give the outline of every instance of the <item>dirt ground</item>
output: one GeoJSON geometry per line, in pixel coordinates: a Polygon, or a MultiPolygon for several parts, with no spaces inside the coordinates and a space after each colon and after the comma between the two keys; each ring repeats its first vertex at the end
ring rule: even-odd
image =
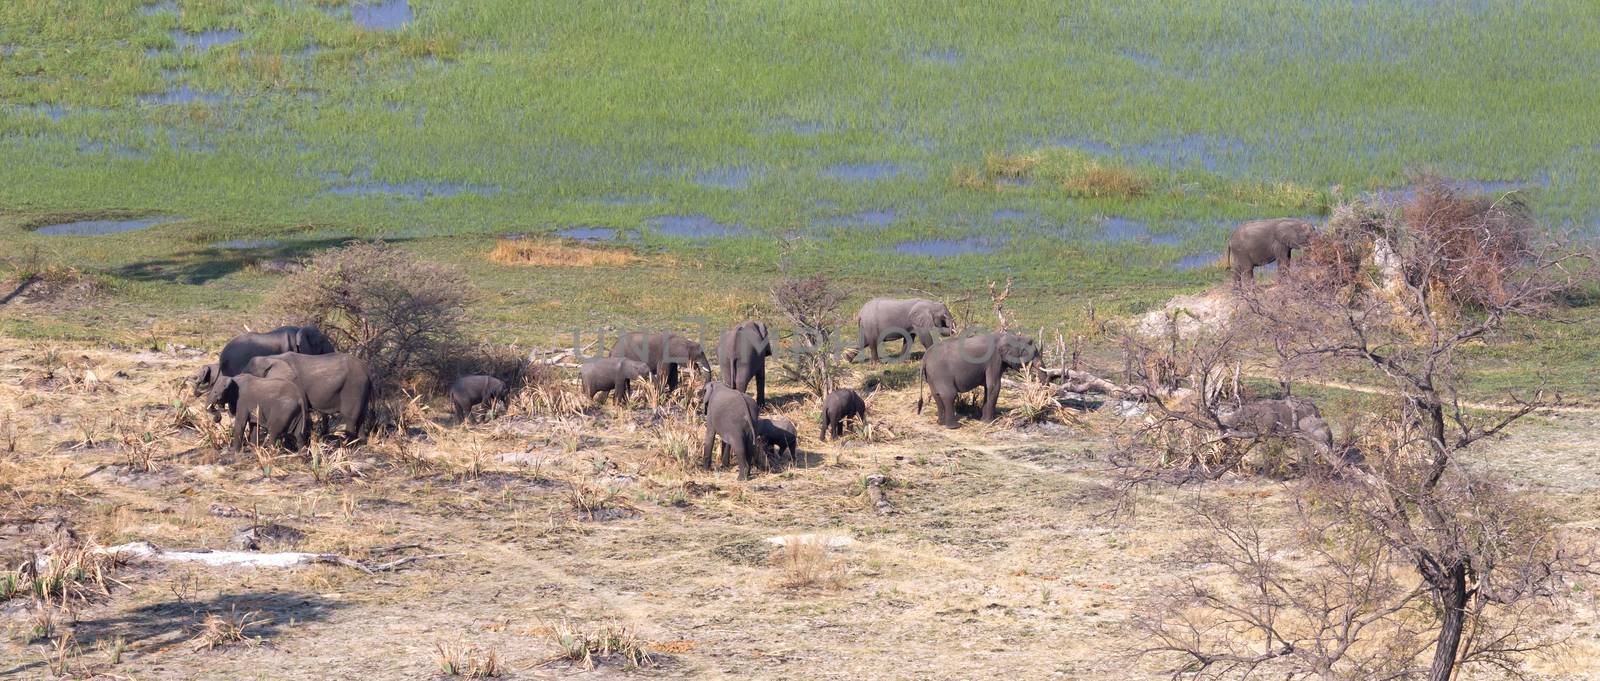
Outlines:
{"type": "MultiPolygon", "coordinates": [[[[373,575],[333,564],[282,569],[134,564],[114,574],[123,584],[57,621],[55,641],[71,633],[67,671],[82,677],[137,679],[409,679],[438,677],[437,647],[463,644],[494,651],[508,664],[507,678],[974,679],[1163,679],[1158,660],[1132,660],[1131,617],[1184,570],[1179,563],[1196,532],[1184,505],[1197,496],[1239,499],[1270,524],[1289,513],[1284,485],[1252,478],[1141,494],[1132,514],[1118,514],[1104,457],[1117,419],[1108,408],[1064,425],[937,428],[931,413],[914,414],[915,385],[874,395],[872,441],[819,442],[815,406],[777,397],[782,410],[801,425],[801,464],[739,483],[731,471],[688,472],[661,453],[662,427],[647,409],[596,408],[588,417],[510,416],[461,429],[416,424],[413,437],[329,454],[320,462],[218,453],[199,429],[175,427],[184,408],[181,378],[205,360],[194,351],[136,352],[0,341],[0,559],[14,566],[67,531],[106,546],[143,539],[165,548],[226,548],[237,529],[269,521],[301,530],[304,538],[267,549],[330,552],[375,564],[410,555],[443,554],[373,575]],[[646,642],[658,665],[629,671],[614,657],[589,670],[558,657],[555,628],[596,629],[625,626],[646,642]],[[809,584],[791,585],[795,567],[767,538],[808,533],[852,540],[813,557],[809,584]],[[198,651],[190,643],[207,613],[254,616],[247,641],[198,651]],[[887,475],[892,514],[880,514],[864,489],[867,475],[887,475]],[[603,499],[593,517],[577,510],[576,499],[603,499]]],[[[1574,530],[1593,531],[1600,520],[1600,479],[1592,465],[1598,416],[1564,415],[1531,422],[1481,460],[1542,494],[1574,530]]],[[[1569,644],[1529,665],[1539,679],[1590,679],[1600,663],[1600,626],[1592,597],[1550,613],[1544,629],[1569,644]]],[[[29,640],[37,618],[25,597],[0,603],[0,678],[49,677],[52,642],[29,640]]]]}

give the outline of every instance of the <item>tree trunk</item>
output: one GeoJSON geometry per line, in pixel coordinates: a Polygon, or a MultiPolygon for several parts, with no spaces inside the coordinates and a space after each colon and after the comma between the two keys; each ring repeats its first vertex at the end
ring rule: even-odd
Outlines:
{"type": "Polygon", "coordinates": [[[1443,619],[1436,643],[1435,654],[1427,677],[1428,681],[1448,681],[1452,678],[1463,632],[1468,596],[1466,581],[1466,566],[1458,563],[1447,568],[1445,578],[1448,582],[1436,590],[1443,613],[1443,619]]]}

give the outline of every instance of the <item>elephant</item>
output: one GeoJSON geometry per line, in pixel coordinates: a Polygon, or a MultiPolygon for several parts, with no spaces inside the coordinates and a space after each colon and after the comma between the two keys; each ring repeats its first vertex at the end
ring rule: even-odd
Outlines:
{"type": "Polygon", "coordinates": [[[185,381],[194,395],[202,395],[207,393],[220,375],[219,363],[215,362],[202,366],[189,376],[185,381]]]}
{"type": "Polygon", "coordinates": [[[1300,398],[1288,397],[1276,399],[1257,399],[1246,402],[1237,409],[1219,418],[1221,424],[1230,429],[1252,433],[1259,437],[1289,437],[1303,439],[1330,451],[1333,445],[1332,431],[1314,403],[1300,398]]]}
{"type": "Polygon", "coordinates": [[[910,357],[913,336],[927,350],[934,346],[937,338],[954,334],[955,320],[948,307],[941,302],[923,299],[900,299],[874,298],[864,303],[856,318],[859,325],[859,344],[869,353],[872,363],[880,362],[880,345],[887,340],[898,338],[903,341],[902,350],[892,359],[901,360],[910,357]]]}
{"type": "Polygon", "coordinates": [[[1280,218],[1251,221],[1242,224],[1230,236],[1226,253],[1236,285],[1246,278],[1254,282],[1254,267],[1279,262],[1280,275],[1287,275],[1290,270],[1291,250],[1304,248],[1316,238],[1318,232],[1313,225],[1303,220],[1291,218],[1280,218]]]}
{"type": "Polygon", "coordinates": [[[764,453],[787,453],[791,466],[797,459],[797,432],[794,423],[788,418],[777,416],[770,418],[760,418],[755,423],[755,431],[760,443],[761,448],[764,453]]]}
{"type": "MultiPolygon", "coordinates": [[[[972,336],[939,344],[926,353],[921,366],[922,383],[927,385],[938,406],[940,424],[948,428],[958,428],[959,420],[955,410],[955,399],[958,394],[982,386],[984,390],[980,419],[985,422],[993,421],[1002,375],[1006,370],[1023,368],[1040,361],[1040,351],[1032,339],[1022,335],[1004,331],[972,336]]],[[[923,401],[920,383],[917,413],[922,413],[923,401]]]]}
{"type": "Polygon", "coordinates": [[[309,405],[302,391],[291,381],[280,378],[264,378],[246,374],[219,378],[208,392],[208,405],[225,406],[234,417],[230,449],[236,452],[242,449],[247,428],[266,429],[266,436],[262,443],[268,445],[281,441],[287,450],[297,451],[310,442],[309,405]]]}
{"type": "Polygon", "coordinates": [[[609,357],[620,357],[642,362],[649,366],[651,376],[658,386],[670,391],[676,388],[678,380],[679,365],[687,365],[694,371],[703,371],[709,377],[711,368],[700,344],[676,334],[666,333],[648,333],[635,331],[623,334],[610,350],[609,357]]]}
{"type": "Polygon", "coordinates": [[[742,392],[746,390],[753,377],[756,384],[756,400],[759,408],[766,405],[765,382],[765,368],[766,358],[772,355],[767,325],[759,321],[745,321],[720,335],[717,351],[723,383],[742,392]]]}
{"type": "MultiPolygon", "coordinates": [[[[313,355],[298,353],[285,353],[253,358],[246,366],[247,373],[260,377],[283,378],[292,381],[305,395],[313,411],[329,416],[338,415],[344,423],[346,440],[359,440],[364,438],[374,387],[366,365],[357,357],[344,353],[313,355]]],[[[325,418],[321,430],[326,434],[329,424],[325,418]]]]}
{"type": "Polygon", "coordinates": [[[702,412],[706,420],[706,430],[702,453],[702,466],[708,470],[712,469],[714,439],[720,437],[723,449],[723,459],[726,464],[730,449],[739,469],[738,480],[749,480],[752,461],[758,459],[761,467],[770,471],[770,464],[755,432],[756,412],[754,400],[746,394],[727,387],[719,382],[708,383],[705,389],[702,412]]]}
{"type": "Polygon", "coordinates": [[[221,351],[219,361],[219,376],[233,376],[244,372],[246,364],[255,357],[291,353],[314,355],[332,354],[336,351],[329,339],[315,326],[283,326],[268,332],[240,334],[228,342],[221,351]]]}
{"type": "Polygon", "coordinates": [[[610,390],[614,403],[622,404],[626,401],[631,381],[649,376],[651,372],[649,366],[639,361],[617,357],[589,359],[579,369],[583,394],[593,401],[598,396],[610,390]]]}
{"type": "Polygon", "coordinates": [[[465,423],[476,406],[482,404],[491,409],[498,404],[503,404],[507,397],[507,386],[505,382],[495,377],[483,375],[469,375],[460,377],[453,382],[447,392],[447,396],[452,404],[457,425],[465,423]]]}
{"type": "Polygon", "coordinates": [[[843,435],[844,420],[853,416],[859,418],[864,428],[868,425],[867,410],[864,400],[855,390],[842,388],[833,390],[825,397],[822,412],[822,426],[820,437],[825,442],[831,434],[836,440],[843,435]]]}

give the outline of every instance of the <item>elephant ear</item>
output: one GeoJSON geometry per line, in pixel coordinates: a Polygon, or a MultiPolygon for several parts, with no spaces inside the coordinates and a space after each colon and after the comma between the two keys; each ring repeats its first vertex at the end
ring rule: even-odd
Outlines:
{"type": "Polygon", "coordinates": [[[299,327],[289,336],[288,347],[288,352],[301,353],[303,348],[307,347],[308,343],[307,327],[299,327]]]}
{"type": "Polygon", "coordinates": [[[913,329],[919,329],[930,328],[934,326],[934,318],[932,313],[925,308],[918,308],[912,312],[911,319],[913,329]]]}

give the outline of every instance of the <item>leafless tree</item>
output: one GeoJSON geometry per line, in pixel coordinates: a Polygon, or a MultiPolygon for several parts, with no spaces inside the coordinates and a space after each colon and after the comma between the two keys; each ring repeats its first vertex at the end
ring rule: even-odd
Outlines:
{"type": "Polygon", "coordinates": [[[789,344],[774,349],[779,356],[779,366],[786,376],[800,384],[820,399],[834,388],[840,358],[835,335],[844,321],[838,309],[849,293],[822,275],[781,279],[771,288],[771,297],[775,306],[794,328],[789,344]]]}
{"type": "MultiPolygon", "coordinates": [[[[1392,399],[1360,437],[1348,438],[1363,463],[1329,462],[1339,474],[1308,481],[1298,489],[1322,501],[1321,509],[1351,533],[1341,541],[1374,543],[1367,555],[1409,566],[1428,608],[1392,603],[1374,611],[1428,624],[1415,649],[1396,648],[1387,676],[1448,681],[1461,665],[1484,664],[1515,673],[1520,657],[1537,645],[1519,614],[1542,598],[1554,597],[1568,576],[1589,570],[1588,555],[1564,544],[1549,517],[1487,475],[1462,465],[1462,456],[1485,447],[1518,420],[1560,400],[1541,391],[1507,396],[1509,408],[1491,414],[1467,409],[1462,400],[1461,351],[1466,344],[1491,340],[1512,320],[1545,316],[1563,291],[1580,284],[1592,259],[1569,242],[1532,240],[1515,210],[1502,211],[1493,200],[1465,199],[1435,187],[1425,188],[1401,216],[1393,215],[1373,235],[1374,267],[1353,277],[1308,267],[1269,288],[1245,288],[1240,295],[1261,342],[1252,350],[1270,354],[1297,371],[1382,376],[1392,399]]],[[[1185,651],[1194,662],[1180,670],[1244,669],[1305,650],[1281,631],[1252,616],[1235,629],[1209,630],[1179,645],[1171,635],[1156,649],[1185,651]],[[1256,632],[1270,646],[1249,657],[1234,652],[1239,630],[1256,632]]],[[[1326,677],[1333,672],[1325,659],[1292,666],[1300,675],[1326,677]]],[[[1259,567],[1250,588],[1271,591],[1277,579],[1259,567]]],[[[1259,607],[1221,595],[1212,608],[1259,607]]],[[[1324,569],[1342,564],[1324,555],[1324,569]]],[[[1195,426],[1209,426],[1209,419],[1190,419],[1195,426]]]]}

